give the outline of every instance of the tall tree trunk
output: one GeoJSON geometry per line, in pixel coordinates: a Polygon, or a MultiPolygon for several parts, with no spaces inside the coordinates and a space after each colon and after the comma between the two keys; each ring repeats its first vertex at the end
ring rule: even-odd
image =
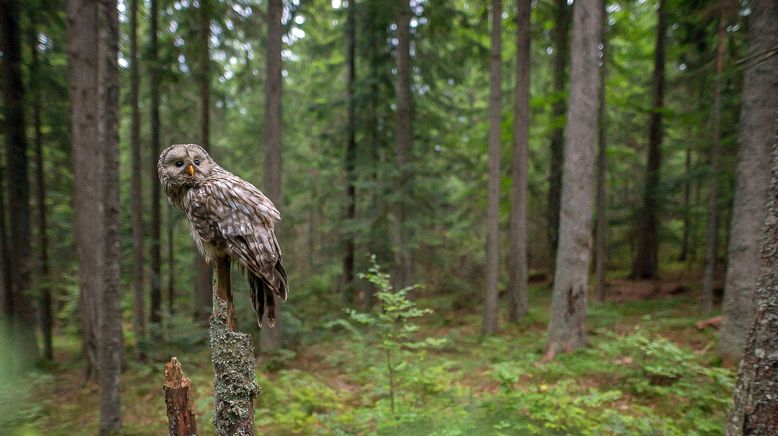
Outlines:
{"type": "Polygon", "coordinates": [[[355,171],[356,157],[356,133],[355,92],[356,67],[355,56],[355,30],[356,26],[355,19],[355,1],[348,1],[347,39],[347,115],[348,119],[347,132],[347,140],[345,160],[346,180],[346,203],[345,220],[347,224],[343,257],[343,293],[344,301],[348,304],[353,304],[355,297],[354,280],[355,258],[355,245],[353,227],[356,216],[356,189],[355,185],[356,179],[355,171]]]}
{"type": "Polygon", "coordinates": [[[398,176],[398,182],[396,195],[399,199],[396,208],[395,231],[395,268],[394,281],[397,289],[410,285],[412,280],[412,264],[411,249],[409,245],[408,211],[407,204],[410,191],[412,173],[410,160],[413,138],[413,106],[411,92],[411,83],[410,26],[411,14],[409,0],[402,0],[397,3],[398,10],[397,21],[397,32],[398,44],[396,50],[396,100],[397,108],[395,114],[396,161],[398,176]]]}
{"type": "MultiPolygon", "coordinates": [[[[763,227],[761,245],[761,260],[759,264],[757,285],[754,304],[755,310],[743,357],[740,363],[738,378],[734,394],[734,404],[727,430],[727,435],[763,435],[774,434],[778,426],[778,347],[778,270],[778,120],[773,106],[766,109],[772,119],[770,124],[752,127],[770,130],[769,126],[773,127],[772,146],[772,183],[767,193],[766,216],[763,227]]],[[[760,20],[777,20],[775,3],[768,0],[757,0],[752,3],[752,23],[761,28],[760,20]]],[[[774,37],[776,32],[764,34],[764,39],[774,37]]],[[[759,45],[761,36],[753,35],[756,39],[754,45],[759,45]]],[[[747,98],[753,95],[743,93],[747,98]]],[[[761,88],[763,93],[769,89],[761,88]]]]}
{"type": "Polygon", "coordinates": [[[24,101],[24,89],[21,70],[21,50],[19,22],[19,6],[15,0],[1,0],[0,5],[0,40],[2,55],[2,88],[4,108],[6,160],[8,199],[8,206],[14,212],[9,214],[10,245],[13,249],[13,256],[9,257],[13,301],[12,320],[15,325],[14,335],[25,358],[33,361],[38,358],[35,333],[36,315],[32,301],[29,295],[31,267],[30,214],[29,202],[30,194],[28,175],[27,141],[25,128],[24,101]]]}
{"type": "Polygon", "coordinates": [[[514,136],[512,170],[511,207],[509,245],[508,319],[512,322],[518,322],[528,313],[527,274],[527,246],[528,168],[529,129],[530,71],[531,17],[531,0],[519,0],[517,4],[517,55],[517,66],[515,91],[514,136]]]}
{"type": "Polygon", "coordinates": [[[0,166],[0,253],[2,265],[3,281],[3,314],[6,320],[10,320],[14,311],[13,308],[13,296],[12,275],[11,270],[9,239],[7,231],[6,216],[5,197],[4,193],[5,185],[3,181],[6,168],[0,166]]]}
{"type": "Polygon", "coordinates": [[[491,15],[490,90],[489,94],[488,177],[488,187],[486,219],[486,254],[485,277],[486,284],[482,330],[482,334],[493,334],[497,332],[498,310],[499,248],[499,209],[500,161],[501,149],[500,138],[501,116],[501,39],[502,5],[501,0],[492,0],[491,15]]]}
{"type": "MultiPolygon", "coordinates": [[[[210,2],[206,0],[201,0],[199,10],[199,26],[200,66],[197,76],[200,94],[200,145],[206,150],[210,150],[210,79],[211,65],[209,44],[210,34],[210,2]]],[[[195,254],[193,258],[193,266],[195,273],[195,278],[193,286],[194,319],[206,324],[211,313],[212,299],[212,269],[195,250],[195,254]]]]}
{"type": "Polygon", "coordinates": [[[40,70],[39,63],[37,18],[33,11],[30,18],[30,38],[29,42],[31,50],[30,77],[31,90],[33,97],[32,101],[33,111],[33,129],[35,149],[35,162],[36,206],[38,210],[38,258],[39,300],[39,317],[44,349],[44,359],[53,360],[53,351],[52,338],[53,320],[51,290],[50,285],[48,253],[46,193],[45,172],[43,154],[43,139],[42,135],[40,70]]]}
{"type": "MultiPolygon", "coordinates": [[[[372,168],[370,172],[370,180],[375,188],[370,191],[368,202],[368,221],[375,223],[376,228],[385,228],[382,210],[386,202],[381,194],[380,181],[381,177],[380,170],[382,162],[379,152],[381,145],[379,137],[379,115],[378,111],[380,96],[379,84],[381,80],[380,56],[383,50],[384,31],[380,33],[375,29],[382,29],[376,24],[379,19],[376,3],[367,2],[365,20],[366,28],[375,30],[366,34],[366,61],[368,65],[368,76],[367,81],[369,89],[366,103],[365,126],[365,134],[368,151],[368,159],[372,168]]],[[[372,253],[378,253],[391,251],[380,249],[385,240],[379,232],[372,231],[368,233],[367,241],[368,251],[372,253]]],[[[371,310],[375,302],[375,287],[368,283],[366,287],[365,310],[371,310]]]]}
{"type": "Polygon", "coordinates": [[[567,106],[567,99],[565,94],[567,79],[567,66],[570,59],[569,44],[569,27],[571,18],[570,9],[566,0],[555,0],[555,25],[553,31],[554,56],[553,63],[553,89],[555,100],[552,109],[552,114],[554,125],[550,146],[551,157],[550,162],[548,200],[548,232],[550,255],[550,276],[554,278],[554,269],[559,237],[559,229],[562,167],[564,160],[563,150],[564,144],[564,118],[567,106]]]}
{"type": "Polygon", "coordinates": [[[97,122],[99,118],[97,69],[98,63],[97,5],[95,0],[85,2],[78,0],[68,0],[66,4],[68,31],[68,75],[71,123],[72,156],[74,177],[73,204],[75,214],[74,225],[74,237],[79,268],[79,308],[82,322],[81,333],[85,358],[85,376],[87,380],[97,380],[98,311],[103,283],[103,250],[106,244],[103,238],[105,222],[100,211],[102,200],[102,152],[97,122]]]}
{"type": "Polygon", "coordinates": [[[687,141],[685,152],[685,169],[684,173],[687,178],[684,182],[683,195],[683,232],[681,244],[681,249],[678,258],[678,262],[686,262],[689,254],[689,241],[691,221],[690,200],[691,188],[691,184],[688,178],[691,171],[691,155],[692,149],[691,142],[687,141]]]}
{"type": "Polygon", "coordinates": [[[598,104],[598,144],[597,167],[596,210],[597,221],[596,225],[595,256],[595,278],[597,298],[601,302],[605,300],[605,266],[607,258],[607,204],[606,181],[607,136],[606,115],[606,91],[607,57],[608,38],[607,31],[607,15],[606,6],[603,0],[601,12],[601,22],[602,28],[601,37],[602,52],[599,83],[598,104]]]}
{"type": "Polygon", "coordinates": [[[132,167],[131,184],[134,195],[131,196],[132,210],[133,266],[133,275],[132,279],[134,299],[133,312],[133,330],[139,357],[144,358],[143,344],[146,334],[145,327],[144,268],[143,194],[142,179],[143,167],[141,153],[139,91],[138,46],[137,42],[138,12],[138,0],[130,0],[129,20],[130,30],[130,100],[131,110],[130,131],[131,163],[132,167]]]}
{"type": "Polygon", "coordinates": [[[726,22],[723,7],[718,22],[717,38],[716,75],[714,88],[714,101],[712,119],[713,136],[710,149],[710,175],[708,197],[708,218],[706,238],[705,265],[703,279],[703,309],[705,313],[710,313],[713,309],[713,288],[715,279],[716,259],[718,240],[718,216],[717,209],[718,183],[718,158],[720,143],[721,98],[724,63],[724,54],[726,38],[726,22]]]}
{"type": "Polygon", "coordinates": [[[771,127],[775,120],[775,110],[778,106],[778,56],[764,56],[767,52],[778,44],[778,4],[769,0],[754,0],[748,20],[749,56],[757,58],[745,69],[740,125],[739,150],[729,246],[728,263],[722,312],[723,318],[720,339],[720,351],[726,356],[738,358],[742,352],[747,333],[751,327],[754,314],[754,292],[758,270],[760,230],[765,218],[765,202],[770,175],[769,159],[770,145],[776,136],[771,127]]]}
{"type": "Polygon", "coordinates": [[[597,108],[600,79],[598,44],[601,40],[601,0],[581,0],[574,3],[570,97],[567,118],[564,164],[563,168],[559,250],[557,254],[550,322],[548,332],[549,339],[545,359],[552,359],[557,352],[569,352],[586,345],[585,323],[591,243],[595,160],[598,125],[598,112],[597,108]]]}
{"type": "MultiPolygon", "coordinates": [[[[174,222],[175,224],[174,211],[172,205],[168,205],[167,222],[167,271],[168,275],[167,280],[167,293],[168,315],[172,317],[175,311],[175,262],[174,239],[174,222]]],[[[207,271],[210,272],[210,266],[207,271]]]]}
{"type": "Polygon", "coordinates": [[[158,30],[159,0],[150,0],[150,7],[149,18],[150,22],[149,71],[150,99],[150,122],[151,138],[149,143],[150,157],[149,169],[151,192],[151,213],[150,246],[150,278],[151,286],[150,299],[151,303],[150,314],[150,319],[152,334],[155,340],[161,338],[162,303],[161,298],[161,220],[160,187],[156,165],[156,158],[160,152],[160,85],[159,80],[160,60],[158,54],[158,30]]]}
{"type": "Polygon", "coordinates": [[[120,426],[120,372],[122,349],[121,316],[119,278],[119,239],[118,120],[119,88],[118,57],[118,13],[115,1],[109,0],[67,1],[68,33],[68,76],[70,87],[72,141],[73,145],[75,230],[76,250],[79,262],[80,298],[85,343],[87,376],[94,379],[96,370],[100,387],[100,434],[114,434],[120,426]]]}
{"type": "Polygon", "coordinates": [[[643,207],[640,213],[639,242],[630,277],[636,279],[653,279],[657,277],[658,267],[658,217],[657,211],[659,203],[657,198],[660,180],[662,131],[662,117],[665,76],[665,57],[666,23],[665,0],[659,0],[654,61],[653,86],[653,104],[650,120],[646,172],[643,199],[643,207]]]}
{"type": "MultiPolygon", "coordinates": [[[[265,152],[263,181],[265,193],[274,203],[280,209],[282,202],[282,62],[281,54],[282,46],[282,31],[281,24],[283,5],[282,0],[269,0],[267,16],[268,30],[266,65],[267,73],[266,77],[265,132],[265,152]]],[[[275,327],[262,329],[260,333],[260,350],[263,354],[274,351],[280,348],[282,343],[282,317],[277,316],[275,327]]]]}
{"type": "Polygon", "coordinates": [[[98,120],[100,156],[103,161],[100,177],[102,188],[102,217],[105,231],[102,242],[104,246],[102,269],[103,290],[99,297],[100,305],[98,313],[99,326],[98,343],[98,376],[100,384],[100,434],[115,434],[121,425],[120,398],[120,381],[123,345],[121,324],[122,314],[121,309],[119,223],[119,79],[118,58],[119,32],[118,12],[116,0],[97,0],[98,22],[98,120]]]}

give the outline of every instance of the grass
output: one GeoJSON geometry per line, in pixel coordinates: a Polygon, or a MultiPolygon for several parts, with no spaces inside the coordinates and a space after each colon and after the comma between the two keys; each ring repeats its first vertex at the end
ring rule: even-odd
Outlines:
{"type": "MultiPolygon", "coordinates": [[[[384,360],[373,338],[357,328],[357,335],[338,324],[330,328],[309,325],[311,339],[258,368],[257,377],[263,391],[255,405],[255,419],[262,432],[272,434],[536,434],[722,434],[734,376],[732,369],[722,368],[715,354],[716,331],[695,329],[694,322],[700,319],[695,297],[684,294],[637,301],[590,303],[588,320],[590,344],[586,349],[560,356],[547,365],[538,364],[544,350],[550,292],[545,286],[531,288],[531,312],[521,323],[512,326],[502,322],[500,334],[481,338],[478,308],[452,311],[453,298],[442,296],[418,298],[417,305],[437,311],[423,319],[417,336],[446,339],[443,345],[432,349],[406,352],[400,363],[396,411],[391,413],[384,360]]],[[[13,410],[0,425],[22,435],[64,435],[95,434],[97,429],[98,392],[95,385],[83,385],[78,340],[75,336],[63,335],[56,337],[57,363],[27,377],[1,398],[12,398],[13,410]]],[[[161,384],[163,363],[173,355],[179,358],[194,387],[200,434],[213,434],[212,367],[201,331],[193,333],[183,320],[178,331],[168,335],[178,339],[151,350],[149,363],[128,361],[123,375],[123,434],[165,434],[166,422],[161,384]]]]}

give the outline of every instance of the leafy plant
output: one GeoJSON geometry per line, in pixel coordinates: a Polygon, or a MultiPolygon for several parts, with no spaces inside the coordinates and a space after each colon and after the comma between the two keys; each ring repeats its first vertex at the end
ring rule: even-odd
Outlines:
{"type": "Polygon", "coordinates": [[[372,329],[376,344],[382,353],[386,371],[391,413],[395,414],[397,410],[397,403],[403,384],[419,381],[425,391],[436,390],[425,377],[412,376],[410,361],[423,355],[424,351],[431,347],[438,347],[444,344],[445,339],[429,337],[416,338],[420,326],[413,321],[433,312],[429,309],[421,309],[407,296],[417,285],[395,290],[391,284],[390,275],[382,271],[373,254],[371,258],[371,266],[367,272],[358,275],[373,284],[377,289],[376,297],[380,303],[380,311],[376,313],[368,313],[358,312],[352,309],[347,311],[351,320],[372,329]]]}

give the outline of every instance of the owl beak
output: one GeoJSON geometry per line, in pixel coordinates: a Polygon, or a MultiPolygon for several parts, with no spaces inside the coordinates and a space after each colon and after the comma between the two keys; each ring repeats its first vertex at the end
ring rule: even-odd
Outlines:
{"type": "Polygon", "coordinates": [[[195,170],[194,166],[190,163],[187,167],[187,171],[189,174],[189,175],[193,177],[195,172],[195,170]]]}

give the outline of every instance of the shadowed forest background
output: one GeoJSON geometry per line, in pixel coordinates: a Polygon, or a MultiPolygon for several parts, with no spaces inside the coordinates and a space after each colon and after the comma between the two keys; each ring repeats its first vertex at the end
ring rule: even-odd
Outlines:
{"type": "Polygon", "coordinates": [[[714,434],[750,432],[735,416],[754,412],[737,393],[751,383],[769,393],[777,388],[742,369],[775,351],[778,313],[775,267],[775,190],[778,93],[778,6],[774,0],[397,0],[0,0],[4,146],[0,154],[0,233],[2,237],[3,329],[0,339],[0,430],[8,434],[164,434],[167,423],[162,389],[164,364],[175,355],[192,381],[199,434],[213,434],[213,374],[207,333],[212,301],[212,273],[195,248],[186,216],[171,206],[159,188],[158,154],[170,144],[200,143],[222,167],[259,187],[278,208],[283,219],[276,228],[291,289],[274,329],[254,325],[247,282],[235,272],[232,280],[240,330],[252,334],[257,350],[257,382],[263,388],[253,404],[257,431],[272,434],[714,434]],[[761,331],[753,313],[772,321],[761,331]]]}

